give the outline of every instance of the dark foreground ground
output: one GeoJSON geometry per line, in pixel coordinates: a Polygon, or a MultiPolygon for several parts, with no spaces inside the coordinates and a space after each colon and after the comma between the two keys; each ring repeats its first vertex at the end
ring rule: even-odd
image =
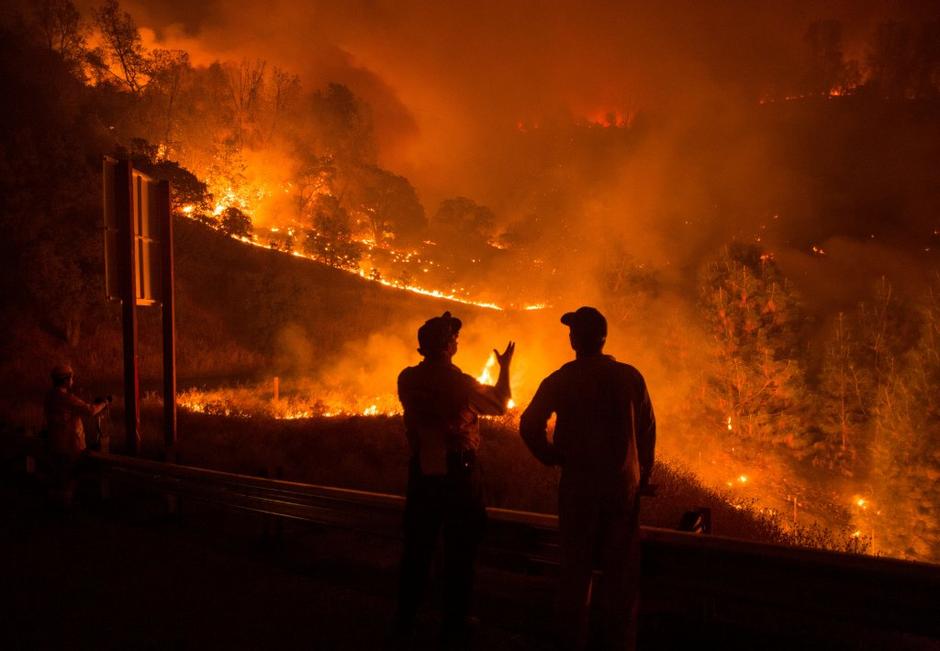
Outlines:
{"type": "MultiPolygon", "coordinates": [[[[393,604],[399,544],[305,525],[285,525],[280,543],[273,536],[277,526],[252,516],[236,516],[185,505],[183,517],[172,520],[161,514],[159,501],[140,498],[107,506],[87,504],[67,514],[51,511],[34,489],[5,482],[1,492],[7,523],[0,531],[0,570],[3,604],[0,608],[0,649],[382,649],[393,604]]],[[[479,626],[476,649],[551,649],[548,630],[553,584],[548,577],[526,577],[481,567],[479,579],[479,626]]],[[[422,616],[419,648],[434,648],[439,616],[431,607],[422,616]]]]}
{"type": "MultiPolygon", "coordinates": [[[[104,504],[89,487],[82,503],[67,513],[51,508],[35,481],[0,471],[0,507],[4,521],[0,531],[0,649],[385,649],[387,625],[393,609],[399,547],[398,541],[300,523],[270,520],[268,516],[231,514],[193,503],[183,503],[177,516],[167,516],[163,497],[122,490],[104,504]]],[[[534,568],[527,574],[484,566],[479,567],[476,610],[480,621],[473,649],[541,650],[553,648],[552,611],[555,581],[550,568],[534,568]]],[[[648,595],[644,602],[640,630],[640,649],[710,648],[741,649],[838,648],[937,648],[927,640],[879,640],[851,635],[846,638],[828,636],[825,644],[792,633],[785,639],[760,633],[761,629],[708,616],[679,616],[672,604],[648,595]]],[[[439,586],[434,586],[421,620],[416,649],[435,649],[439,617],[435,606],[439,586]]]]}

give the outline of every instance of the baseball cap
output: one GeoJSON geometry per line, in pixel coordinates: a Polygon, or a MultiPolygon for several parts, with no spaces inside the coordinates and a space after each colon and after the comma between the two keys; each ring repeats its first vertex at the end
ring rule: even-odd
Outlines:
{"type": "Polygon", "coordinates": [[[451,338],[460,332],[462,322],[457,318],[452,316],[448,310],[440,316],[429,319],[418,329],[419,352],[424,355],[437,353],[445,350],[451,338]]]}
{"type": "Polygon", "coordinates": [[[570,327],[573,333],[579,336],[598,339],[606,337],[607,333],[607,322],[605,317],[596,308],[588,306],[582,306],[575,311],[566,313],[561,318],[561,323],[570,327]]]}

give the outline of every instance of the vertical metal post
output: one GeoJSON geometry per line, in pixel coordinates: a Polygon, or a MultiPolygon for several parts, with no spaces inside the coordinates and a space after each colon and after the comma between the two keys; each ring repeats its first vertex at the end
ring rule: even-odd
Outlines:
{"type": "Polygon", "coordinates": [[[132,205],[134,194],[132,186],[134,181],[131,161],[119,161],[115,167],[114,192],[116,221],[119,226],[120,263],[122,268],[121,287],[123,338],[126,453],[134,457],[139,452],[140,436],[139,432],[140,414],[140,402],[137,345],[138,324],[136,310],[137,270],[137,244],[135,235],[134,212],[132,205]]]}
{"type": "Polygon", "coordinates": [[[176,445],[178,440],[177,429],[177,410],[175,310],[173,228],[170,206],[169,183],[162,180],[156,187],[158,213],[162,228],[161,246],[163,353],[163,378],[165,437],[165,455],[167,461],[175,461],[177,453],[176,445]]]}

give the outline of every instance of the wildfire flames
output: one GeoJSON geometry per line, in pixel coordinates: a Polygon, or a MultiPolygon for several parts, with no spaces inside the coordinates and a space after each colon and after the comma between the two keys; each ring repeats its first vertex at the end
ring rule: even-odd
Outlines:
{"type": "MultiPolygon", "coordinates": [[[[379,284],[383,286],[406,291],[420,295],[495,311],[503,311],[509,309],[518,309],[528,311],[542,310],[547,307],[547,303],[527,303],[505,306],[489,301],[478,301],[468,297],[462,288],[452,288],[448,290],[431,289],[418,285],[376,277],[363,267],[353,269],[337,266],[336,269],[354,274],[365,280],[379,284]]],[[[323,263],[321,259],[313,255],[294,249],[287,251],[259,241],[254,236],[231,235],[232,238],[249,245],[270,250],[287,255],[323,263]]],[[[214,215],[222,214],[226,209],[234,205],[246,206],[247,202],[228,191],[225,199],[216,204],[213,210],[214,215]]],[[[384,247],[386,251],[391,251],[395,256],[408,261],[420,254],[416,251],[404,252],[384,247]]],[[[188,203],[181,208],[181,213],[187,217],[194,218],[196,207],[188,203]]],[[[370,251],[380,248],[371,240],[363,239],[358,241],[370,251]]],[[[279,228],[275,227],[269,230],[278,234],[279,228]]]]}
{"type": "MultiPolygon", "coordinates": [[[[258,420],[397,416],[402,411],[394,390],[394,374],[414,357],[413,342],[396,349],[417,301],[380,300],[346,320],[359,284],[332,273],[290,275],[307,263],[262,265],[288,256],[324,265],[379,286],[456,304],[480,322],[465,330],[473,370],[504,331],[523,343],[513,369],[513,392],[523,406],[540,379],[569,356],[555,309],[592,303],[609,316],[609,350],[645,373],[663,431],[656,451],[677,459],[739,509],[753,508],[790,528],[819,522],[871,551],[934,559],[940,532],[936,419],[926,406],[937,392],[940,278],[931,285],[939,236],[933,176],[937,111],[936,23],[901,12],[808,7],[790,13],[692,3],[679,14],[602,2],[528,10],[498,2],[483,12],[445,2],[417,8],[406,2],[351,16],[346,5],[209,3],[199,12],[141,1],[129,8],[109,0],[54,16],[49,3],[26,3],[12,33],[30,28],[45,62],[69,78],[48,129],[12,128],[8,144],[29,153],[13,181],[32,178],[33,136],[75,124],[65,162],[82,161],[104,144],[171,185],[174,213],[271,255],[249,255],[250,282],[224,289],[252,291],[232,310],[180,271],[181,306],[204,303],[180,318],[197,324],[192,341],[212,340],[199,325],[220,325],[219,348],[233,342],[231,358],[181,362],[215,366],[205,377],[228,377],[243,371],[291,374],[291,381],[187,389],[177,400],[189,412],[258,420]],[[306,317],[322,290],[322,321],[306,317]],[[379,340],[367,356],[352,347],[379,340]],[[527,30],[505,31],[524,17],[527,30]]],[[[53,222],[9,230],[11,236],[40,238],[19,249],[43,259],[33,267],[84,274],[89,264],[65,259],[71,243],[46,246],[45,235],[72,232],[53,222]]],[[[75,281],[36,291],[21,283],[65,333],[78,328],[81,300],[59,305],[62,291],[87,285],[75,281]]],[[[24,195],[11,204],[34,207],[37,221],[93,202],[82,196],[60,208],[24,195]]],[[[495,383],[498,361],[488,353],[477,380],[495,383]]],[[[214,249],[194,268],[218,270],[214,249]]],[[[72,196],[77,184],[49,197],[72,196]]],[[[8,64],[9,76],[29,66],[8,64]]]]}
{"type": "MultiPolygon", "coordinates": [[[[366,397],[349,392],[325,391],[319,385],[314,386],[301,382],[299,386],[282,396],[280,379],[275,379],[266,385],[243,386],[227,388],[209,389],[191,388],[177,395],[177,403],[182,408],[195,413],[242,418],[272,418],[278,420],[288,420],[361,416],[396,416],[402,413],[397,396],[389,394],[366,397]]],[[[496,356],[491,354],[477,380],[483,384],[491,385],[495,383],[496,356]]],[[[506,405],[511,411],[517,405],[511,398],[506,405]]]]}

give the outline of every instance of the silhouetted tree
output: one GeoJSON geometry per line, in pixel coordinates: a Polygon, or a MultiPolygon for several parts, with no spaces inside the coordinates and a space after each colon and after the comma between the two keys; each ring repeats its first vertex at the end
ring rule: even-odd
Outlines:
{"type": "Polygon", "coordinates": [[[357,269],[361,253],[357,244],[351,240],[351,227],[349,215],[335,196],[325,195],[318,199],[314,214],[314,228],[307,231],[303,249],[332,267],[347,269],[357,269]]]}
{"type": "Polygon", "coordinates": [[[169,158],[173,152],[174,144],[173,134],[176,126],[175,122],[179,99],[184,78],[191,70],[189,55],[185,51],[175,50],[157,49],[153,51],[152,62],[151,83],[148,87],[148,92],[154,93],[160,106],[161,121],[159,158],[169,158]]]}
{"type": "Polygon", "coordinates": [[[374,163],[376,154],[371,117],[368,107],[362,102],[344,85],[331,82],[326,89],[315,93],[311,101],[312,116],[314,120],[319,149],[327,156],[336,159],[339,164],[344,165],[351,163],[374,163]]]}
{"type": "Polygon", "coordinates": [[[499,241],[502,247],[509,249],[530,250],[539,242],[543,235],[544,225],[539,214],[533,212],[526,215],[522,218],[514,221],[499,235],[499,241]]]}
{"type": "Polygon", "coordinates": [[[184,168],[174,161],[162,160],[151,165],[148,171],[156,177],[169,181],[171,194],[171,207],[173,211],[178,212],[182,211],[184,207],[191,206],[193,210],[190,214],[208,213],[211,209],[211,196],[208,191],[206,184],[198,179],[192,172],[184,168]]]}
{"type": "Polygon", "coordinates": [[[228,98],[235,121],[234,139],[240,143],[244,137],[250,140],[257,133],[264,89],[266,61],[259,59],[252,61],[244,59],[239,63],[225,66],[226,76],[228,83],[228,98]]]}
{"type": "Polygon", "coordinates": [[[495,235],[495,214],[489,209],[466,197],[458,197],[442,201],[431,222],[431,237],[441,246],[471,257],[485,257],[492,252],[489,242],[495,235]]]}
{"type": "Polygon", "coordinates": [[[269,140],[275,135],[282,120],[296,104],[301,91],[301,86],[299,77],[275,66],[272,71],[270,86],[270,95],[269,99],[270,107],[269,126],[265,137],[269,140]]]}
{"type": "Polygon", "coordinates": [[[120,75],[108,69],[112,76],[135,94],[140,94],[146,86],[152,69],[152,62],[143,46],[137,26],[131,15],[122,9],[116,0],[106,0],[95,12],[95,21],[101,32],[105,47],[105,52],[112,65],[119,68],[120,75]]]}
{"type": "Polygon", "coordinates": [[[810,94],[827,96],[834,91],[844,92],[859,84],[860,78],[857,62],[845,62],[842,46],[842,24],[834,20],[820,20],[812,23],[808,29],[804,39],[810,50],[810,58],[807,72],[806,89],[810,94]]]}
{"type": "Polygon", "coordinates": [[[250,237],[252,230],[252,226],[251,219],[239,209],[235,207],[228,207],[223,210],[220,216],[220,226],[222,231],[230,235],[240,237],[250,237]]]}
{"type": "Polygon", "coordinates": [[[78,72],[78,67],[85,61],[86,47],[85,28],[79,12],[70,0],[41,0],[33,6],[33,25],[44,46],[50,50],[56,52],[78,72]]]}
{"type": "Polygon", "coordinates": [[[416,191],[406,178],[399,176],[375,166],[370,165],[356,168],[349,183],[348,202],[353,205],[353,212],[366,226],[373,241],[381,243],[390,238],[408,241],[413,241],[426,230],[427,222],[423,207],[418,199],[416,191]]]}

